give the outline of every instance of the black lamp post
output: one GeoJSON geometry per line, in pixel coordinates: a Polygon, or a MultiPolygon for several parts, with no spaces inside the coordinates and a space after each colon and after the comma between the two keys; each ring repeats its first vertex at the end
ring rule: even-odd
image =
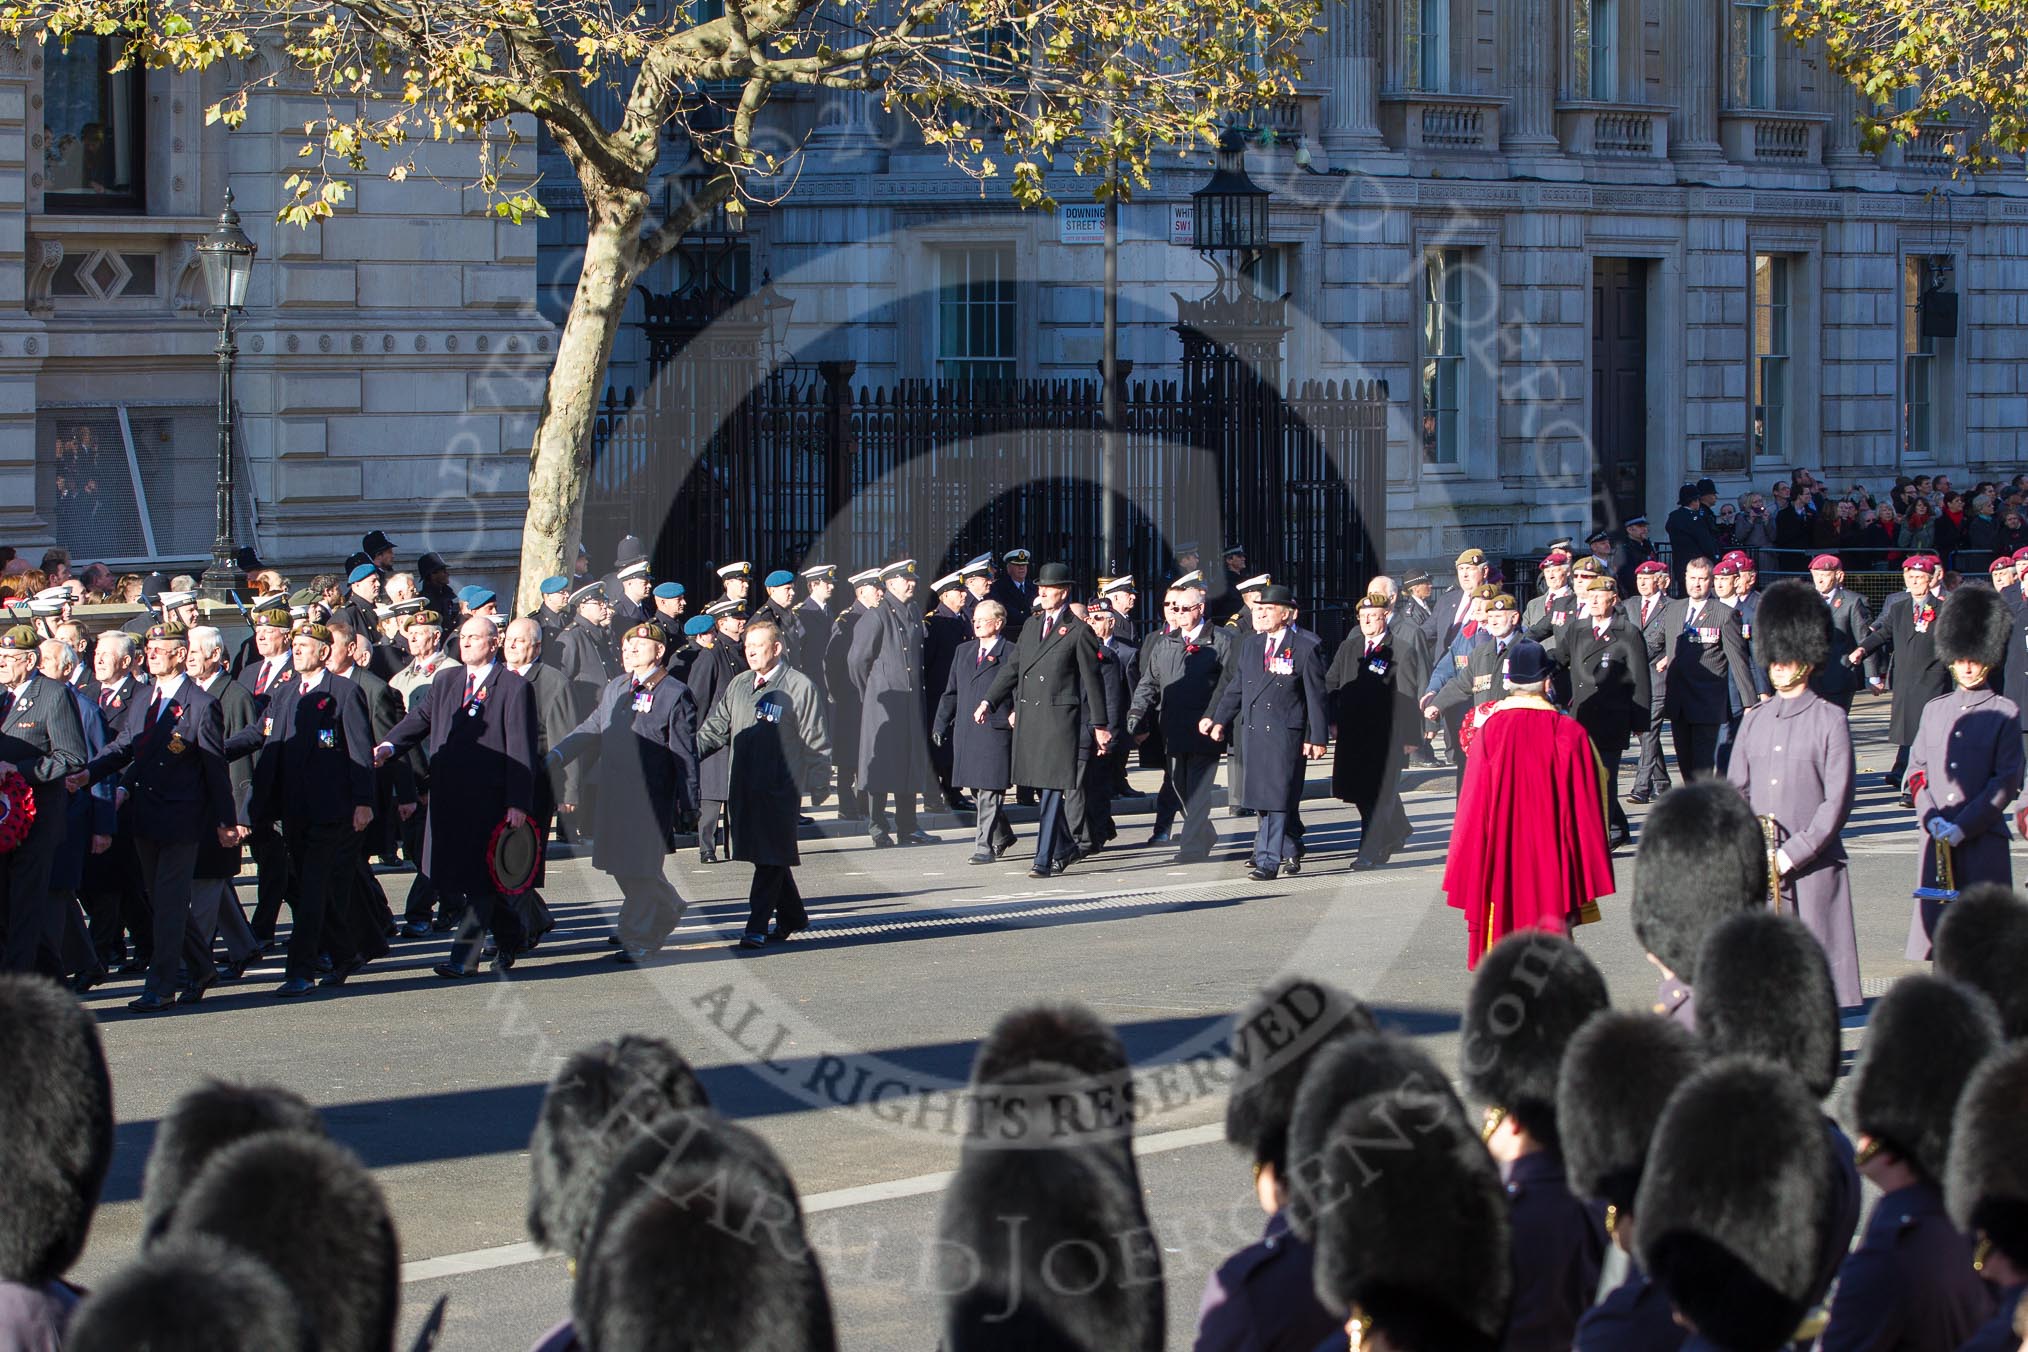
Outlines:
{"type": "Polygon", "coordinates": [[[1236,127],[1227,127],[1220,137],[1215,171],[1205,185],[1191,194],[1193,203],[1193,247],[1220,268],[1219,291],[1235,283],[1247,259],[1266,246],[1270,236],[1269,192],[1252,181],[1244,166],[1245,135],[1236,127]],[[1218,261],[1218,254],[1233,255],[1234,261],[1229,272],[1218,261]]]}
{"type": "Polygon", "coordinates": [[[765,336],[769,349],[769,362],[771,369],[781,367],[783,354],[788,350],[788,338],[792,315],[796,303],[793,297],[787,296],[772,281],[771,272],[765,272],[756,294],[765,326],[765,336]]]}
{"type": "Polygon", "coordinates": [[[232,379],[237,350],[232,321],[244,310],[256,245],[244,234],[229,187],[225,192],[224,207],[213,232],[196,248],[202,263],[211,308],[220,315],[221,329],[216,349],[220,373],[215,553],[200,582],[201,594],[222,602],[243,584],[233,537],[232,379]]]}

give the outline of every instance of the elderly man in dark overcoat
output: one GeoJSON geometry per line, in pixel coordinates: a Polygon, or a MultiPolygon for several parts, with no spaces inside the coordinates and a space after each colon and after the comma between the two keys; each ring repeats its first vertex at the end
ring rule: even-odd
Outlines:
{"type": "Polygon", "coordinates": [[[858,621],[880,603],[883,592],[879,568],[854,573],[848,580],[853,590],[853,599],[831,622],[831,634],[824,651],[824,681],[833,745],[833,758],[840,821],[866,821],[866,796],[858,780],[862,708],[861,697],[851,673],[850,655],[858,621]]]}
{"type": "Polygon", "coordinates": [[[696,701],[687,685],[670,675],[665,665],[666,631],[646,622],[627,631],[622,640],[623,673],[606,684],[592,712],[549,753],[552,764],[559,768],[595,746],[600,750],[594,780],[599,788],[594,824],[594,866],[614,877],[622,893],[615,960],[625,965],[642,962],[662,946],[682,916],[683,900],[664,874],[664,859],[673,849],[677,818],[696,810],[698,790],[696,701]]]}
{"type": "Polygon", "coordinates": [[[1005,796],[1012,783],[1012,729],[1008,720],[1012,705],[1011,696],[991,705],[986,722],[976,723],[969,715],[989,693],[1012,649],[1003,636],[1007,610],[1000,602],[990,599],[980,600],[972,609],[971,626],[975,638],[960,645],[952,660],[936,713],[934,735],[951,748],[954,786],[972,791],[977,817],[974,851],[968,862],[975,865],[994,863],[1017,838],[1004,813],[1005,796]]]}
{"type": "Polygon", "coordinates": [[[1209,623],[1205,614],[1206,594],[1202,580],[1193,572],[1177,580],[1165,592],[1164,613],[1168,628],[1148,640],[1139,651],[1140,675],[1128,712],[1128,729],[1141,741],[1157,731],[1167,758],[1168,780],[1183,810],[1183,835],[1175,863],[1198,862],[1208,858],[1217,836],[1210,820],[1211,795],[1222,748],[1198,731],[1236,642],[1232,631],[1209,623]]]}
{"type": "Polygon", "coordinates": [[[1905,806],[1912,805],[1912,796],[1904,787],[1903,777],[1921,716],[1929,702],[1950,692],[1951,675],[1936,652],[1933,632],[1939,603],[1934,591],[1943,569],[1937,556],[1917,553],[1902,561],[1904,590],[1889,597],[1870,631],[1844,658],[1854,668],[1873,660],[1883,646],[1893,653],[1892,687],[1889,739],[1898,748],[1895,761],[1886,777],[1887,786],[1903,793],[1905,806]]]}
{"type": "Polygon", "coordinates": [[[848,659],[851,679],[862,701],[857,779],[867,796],[871,839],[876,847],[935,843],[935,838],[917,828],[916,796],[935,791],[936,778],[928,754],[922,690],[926,626],[916,602],[917,572],[915,560],[901,560],[881,569],[885,595],[854,624],[848,659]],[[896,800],[891,827],[885,801],[890,794],[896,800]]]}
{"type": "Polygon", "coordinates": [[[1295,870],[1288,830],[1290,817],[1299,807],[1307,761],[1321,759],[1330,741],[1320,641],[1315,634],[1294,626],[1294,596],[1285,584],[1271,584],[1262,591],[1258,618],[1262,629],[1244,636],[1236,648],[1230,675],[1212,709],[1200,723],[1200,730],[1217,742],[1229,734],[1248,741],[1248,766],[1239,791],[1239,805],[1259,813],[1250,879],[1263,882],[1295,870]]]}
{"type": "Polygon", "coordinates": [[[1420,641],[1414,637],[1405,639],[1391,620],[1388,596],[1371,592],[1356,604],[1358,632],[1343,640],[1324,679],[1336,747],[1332,779],[1334,796],[1358,808],[1362,821],[1360,847],[1351,868],[1362,871],[1384,865],[1413,830],[1400,799],[1399,777],[1409,751],[1420,742],[1422,719],[1413,696],[1420,686],[1411,661],[1401,657],[1404,644],[1420,641]]]}
{"type": "Polygon", "coordinates": [[[1037,576],[1035,604],[1010,660],[972,711],[974,724],[985,724],[995,703],[1013,696],[1013,781],[1039,791],[1040,822],[1035,860],[1030,876],[1043,879],[1063,870],[1080,855],[1065,815],[1065,795],[1078,785],[1080,738],[1089,726],[1094,749],[1102,755],[1109,749],[1113,733],[1097,656],[1099,641],[1093,630],[1069,608],[1070,569],[1062,563],[1045,564],[1037,576]]]}
{"type": "Polygon", "coordinates": [[[828,769],[829,746],[822,701],[809,677],[787,665],[779,623],[764,616],[747,626],[742,639],[748,670],[735,678],[698,731],[698,750],[705,755],[722,747],[729,751],[730,794],[727,801],[732,858],[755,865],[741,947],[751,949],[786,940],[808,926],[808,916],[792,870],[800,861],[796,832],[802,797],[828,769]]]}
{"type": "Polygon", "coordinates": [[[528,683],[500,661],[499,625],[489,617],[473,616],[459,629],[460,666],[441,669],[404,717],[373,750],[377,765],[426,742],[433,784],[426,829],[424,867],[443,896],[462,899],[466,909],[448,959],[434,970],[450,980],[476,975],[482,929],[491,933],[497,949],[495,969],[510,969],[526,938],[518,911],[499,892],[488,863],[491,837],[502,822],[521,827],[534,811],[537,733],[534,699],[528,683]]]}
{"type": "Polygon", "coordinates": [[[1589,579],[1580,595],[1581,612],[1563,627],[1558,638],[1560,657],[1568,672],[1572,712],[1589,737],[1607,777],[1604,792],[1608,816],[1610,849],[1626,844],[1631,830],[1618,796],[1620,766],[1633,735],[1646,732],[1654,713],[1648,645],[1644,633],[1620,606],[1617,579],[1602,572],[1589,579]]]}

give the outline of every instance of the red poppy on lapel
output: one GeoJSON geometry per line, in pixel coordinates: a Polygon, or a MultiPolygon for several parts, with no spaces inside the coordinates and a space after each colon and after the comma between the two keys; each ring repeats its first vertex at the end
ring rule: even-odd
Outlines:
{"type": "Polygon", "coordinates": [[[1059,637],[1067,635],[1069,631],[1067,625],[1059,626],[1057,633],[1059,637]]]}

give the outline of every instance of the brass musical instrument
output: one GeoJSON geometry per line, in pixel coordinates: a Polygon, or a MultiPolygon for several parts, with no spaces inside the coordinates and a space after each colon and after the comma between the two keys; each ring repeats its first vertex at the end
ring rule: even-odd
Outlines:
{"type": "Polygon", "coordinates": [[[1936,857],[1936,874],[1939,887],[1917,887],[1912,895],[1917,899],[1944,902],[1957,900],[1958,892],[1955,884],[1953,854],[1951,846],[1941,839],[1933,839],[1933,846],[1936,857]]]}
{"type": "Polygon", "coordinates": [[[1776,914],[1780,914],[1782,909],[1781,892],[1781,881],[1777,858],[1780,841],[1780,829],[1776,818],[1770,814],[1758,817],[1762,830],[1767,853],[1768,893],[1769,908],[1776,914]]]}

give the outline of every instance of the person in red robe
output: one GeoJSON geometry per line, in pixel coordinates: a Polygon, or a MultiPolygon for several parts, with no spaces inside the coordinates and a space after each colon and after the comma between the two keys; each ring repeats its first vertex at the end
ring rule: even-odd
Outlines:
{"type": "Polygon", "coordinates": [[[1566,935],[1573,926],[1599,919],[1596,900],[1614,891],[1600,767],[1583,727],[1549,703],[1545,692],[1554,667],[1539,643],[1522,639],[1507,652],[1507,698],[1499,702],[1477,732],[1468,757],[1443,884],[1450,906],[1465,911],[1468,929],[1468,971],[1506,934],[1529,927],[1566,935]]]}

